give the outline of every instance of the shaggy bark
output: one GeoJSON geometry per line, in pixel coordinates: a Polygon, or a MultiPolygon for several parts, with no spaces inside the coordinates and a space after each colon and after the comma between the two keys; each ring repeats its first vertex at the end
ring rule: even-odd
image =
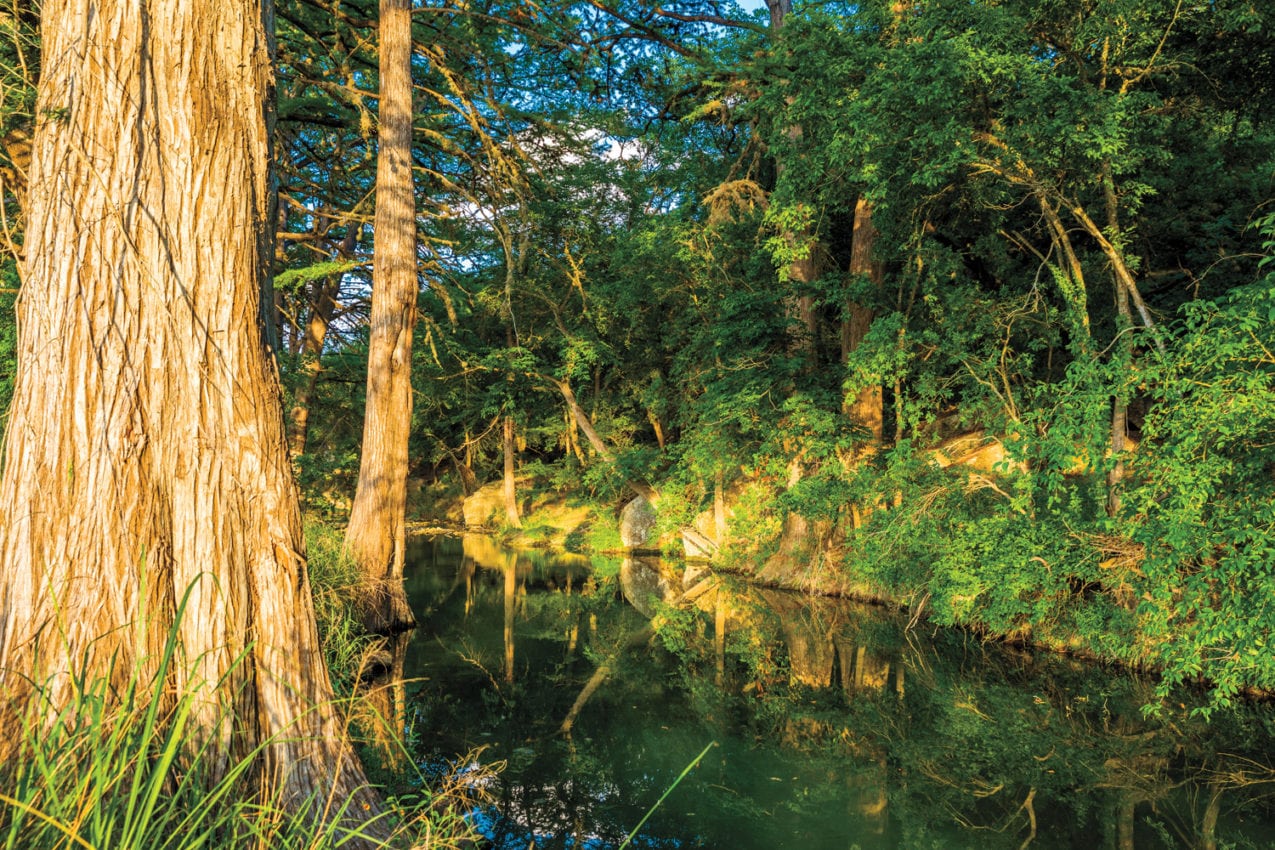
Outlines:
{"type": "MultiPolygon", "coordinates": [[[[871,221],[871,205],[861,197],[856,203],[849,273],[867,277],[874,286],[880,287],[883,279],[882,265],[873,258],[873,251],[877,232],[871,221]]],[[[855,423],[863,427],[870,433],[872,446],[879,446],[883,438],[883,395],[881,386],[864,387],[848,405],[848,412],[855,423]]],[[[851,301],[848,305],[848,317],[843,326],[842,350],[843,360],[863,342],[874,318],[873,310],[865,305],[851,301]]]]}
{"type": "Polygon", "coordinates": [[[506,415],[503,419],[503,471],[502,494],[507,523],[514,528],[521,528],[521,523],[518,506],[516,479],[516,453],[515,424],[512,418],[506,415]]]}
{"type": "Polygon", "coordinates": [[[125,681],[133,671],[154,677],[170,629],[179,643],[163,692],[200,689],[196,727],[222,765],[261,750],[263,780],[280,783],[293,803],[315,794],[362,800],[348,810],[361,816],[378,808],[342,731],[315,628],[297,497],[289,466],[277,378],[263,343],[258,306],[270,252],[271,12],[257,0],[149,0],[44,0],[43,67],[32,156],[18,374],[0,481],[0,708],[20,712],[39,685],[56,707],[70,700],[74,675],[125,681]]]}
{"type": "Polygon", "coordinates": [[[411,12],[409,0],[380,0],[380,100],[375,223],[375,258],[365,417],[359,478],[346,536],[346,548],[361,568],[367,591],[364,602],[365,624],[375,632],[392,632],[414,627],[415,621],[402,584],[404,562],[409,433],[412,413],[411,357],[417,298],[415,206],[411,161],[412,125],[411,88],[411,12]]]}

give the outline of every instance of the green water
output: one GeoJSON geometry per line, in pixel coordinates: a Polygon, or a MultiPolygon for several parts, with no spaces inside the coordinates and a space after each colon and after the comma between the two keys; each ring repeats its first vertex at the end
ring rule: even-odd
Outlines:
{"type": "Polygon", "coordinates": [[[1249,708],[1204,724],[1190,717],[1188,696],[1152,720],[1139,709],[1152,698],[1151,683],[1123,672],[981,643],[963,633],[916,626],[879,609],[749,587],[726,578],[713,581],[685,611],[666,611],[655,638],[646,640],[659,601],[699,582],[676,566],[501,551],[487,539],[437,538],[417,543],[407,586],[421,624],[406,650],[408,742],[427,770],[478,747],[477,761],[507,764],[487,788],[494,802],[472,815],[497,849],[616,847],[707,744],[717,744],[666,799],[634,840],[632,847],[809,850],[863,848],[1275,848],[1275,775],[1270,768],[1275,718],[1269,708],[1249,708]],[[609,671],[585,701],[577,698],[603,663],[609,671]],[[560,729],[579,701],[569,735],[560,729]]]}

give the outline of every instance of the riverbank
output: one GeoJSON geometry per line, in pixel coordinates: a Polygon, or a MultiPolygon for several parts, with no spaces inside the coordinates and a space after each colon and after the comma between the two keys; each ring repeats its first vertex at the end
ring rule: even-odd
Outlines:
{"type": "MultiPolygon", "coordinates": [[[[1172,643],[1198,629],[1200,613],[1177,614],[1181,636],[1163,620],[1162,589],[1153,586],[1145,566],[1146,546],[1114,532],[1112,521],[1093,515],[1086,526],[1071,522],[1065,513],[1016,509],[1010,498],[1027,484],[1022,475],[988,468],[974,474],[964,467],[937,468],[914,464],[904,476],[894,469],[898,490],[889,503],[876,500],[870,510],[855,509],[854,502],[800,516],[783,497],[781,482],[762,476],[738,480],[717,497],[702,493],[697,501],[665,486],[649,548],[682,558],[682,531],[690,528],[716,548],[713,566],[760,585],[870,602],[907,612],[910,621],[967,629],[981,639],[1041,648],[1098,663],[1163,674],[1166,656],[1181,650],[1172,643]]],[[[521,528],[506,524],[498,485],[488,485],[466,498],[455,492],[434,494],[433,527],[464,528],[464,519],[482,519],[476,529],[492,533],[514,548],[554,548],[587,553],[622,554],[620,523],[625,498],[608,500],[543,488],[526,479],[520,483],[521,528]]],[[[1210,689],[1210,710],[1237,697],[1270,698],[1272,689],[1258,681],[1205,679],[1208,670],[1185,675],[1179,666],[1161,677],[1160,701],[1179,683],[1210,689]]],[[[873,469],[873,481],[881,481],[882,469],[873,469]]],[[[1075,478],[1068,486],[1082,488],[1084,481],[1075,478]]]]}

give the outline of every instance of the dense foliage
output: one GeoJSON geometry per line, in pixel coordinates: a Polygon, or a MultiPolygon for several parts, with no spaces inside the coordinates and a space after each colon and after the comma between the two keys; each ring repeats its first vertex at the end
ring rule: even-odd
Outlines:
{"type": "MultiPolygon", "coordinates": [[[[415,370],[414,475],[468,491],[500,476],[502,420],[514,419],[523,488],[563,490],[618,506],[629,481],[657,484],[665,528],[687,524],[722,492],[734,515],[722,559],[777,581],[889,595],[935,618],[1164,668],[1166,684],[1204,677],[1223,703],[1244,686],[1274,688],[1275,475],[1272,442],[1275,257],[1275,20],[1262,3],[1125,0],[813,4],[795,7],[778,28],[728,2],[689,0],[664,7],[618,0],[585,4],[443,3],[417,9],[415,79],[421,299],[415,370]],[[583,436],[568,390],[607,446],[611,462],[583,436]]],[[[357,460],[374,233],[370,230],[376,125],[375,3],[284,0],[278,4],[280,205],[274,331],[281,369],[296,409],[311,411],[299,467],[314,502],[339,512],[357,460]]],[[[6,89],[1,134],[21,125],[21,111],[6,89]]],[[[0,11],[6,39],[17,45],[17,16],[0,11]]],[[[10,350],[8,320],[0,320],[0,359],[10,350]]]]}

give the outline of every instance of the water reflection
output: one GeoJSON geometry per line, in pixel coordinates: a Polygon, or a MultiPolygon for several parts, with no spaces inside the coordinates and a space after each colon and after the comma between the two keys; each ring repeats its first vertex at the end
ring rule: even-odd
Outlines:
{"type": "Polygon", "coordinates": [[[957,632],[922,636],[889,614],[845,603],[759,589],[704,575],[681,575],[667,564],[504,552],[484,538],[428,542],[418,550],[408,587],[422,626],[412,639],[405,666],[407,677],[427,677],[408,697],[417,758],[428,763],[487,743],[489,758],[509,761],[495,788],[499,803],[478,816],[496,848],[615,847],[709,740],[720,744],[664,803],[643,829],[639,846],[751,848],[1025,848],[1267,847],[1275,843],[1271,800],[1262,793],[1275,785],[1269,762],[1273,725],[1268,709],[1247,709],[1203,725],[1179,705],[1159,719],[1143,718],[1154,687],[1135,677],[1050,656],[990,647],[957,632]]]}
{"type": "Polygon", "coordinates": [[[619,573],[620,583],[624,598],[634,609],[649,619],[655,616],[659,605],[680,594],[680,580],[659,558],[626,556],[622,560],[619,573]]]}
{"type": "Polygon", "coordinates": [[[384,638],[371,659],[368,675],[357,685],[357,694],[360,698],[355,704],[359,715],[355,718],[364,738],[374,749],[385,766],[393,771],[407,769],[409,757],[405,737],[407,704],[404,665],[411,636],[411,632],[401,632],[384,638]]]}

